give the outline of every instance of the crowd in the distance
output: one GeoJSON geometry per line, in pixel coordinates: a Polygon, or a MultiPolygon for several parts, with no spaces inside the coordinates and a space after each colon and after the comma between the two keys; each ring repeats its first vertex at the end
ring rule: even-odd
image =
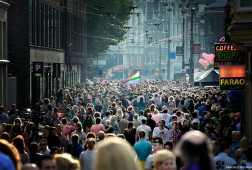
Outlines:
{"type": "Polygon", "coordinates": [[[228,93],[221,91],[216,87],[192,87],[188,85],[174,82],[152,81],[144,81],[140,84],[129,87],[124,87],[121,82],[97,82],[84,88],[71,88],[61,89],[54,95],[39,101],[34,105],[32,114],[40,115],[40,118],[28,119],[14,103],[11,109],[0,106],[0,168],[30,170],[61,169],[106,170],[168,170],[183,169],[187,170],[240,169],[252,168],[252,146],[250,141],[245,135],[241,136],[241,114],[239,108],[234,108],[228,93]]]}

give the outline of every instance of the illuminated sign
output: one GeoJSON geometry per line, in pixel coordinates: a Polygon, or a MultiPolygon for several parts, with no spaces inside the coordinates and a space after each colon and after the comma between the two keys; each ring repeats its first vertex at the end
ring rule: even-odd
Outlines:
{"type": "Polygon", "coordinates": [[[33,72],[35,77],[42,77],[43,75],[43,62],[33,62],[33,72]]]}
{"type": "Polygon", "coordinates": [[[245,76],[245,66],[243,65],[239,65],[237,66],[220,66],[220,78],[224,78],[239,77],[244,78],[245,76]]]}
{"type": "Polygon", "coordinates": [[[237,50],[236,49],[232,44],[215,44],[215,55],[214,62],[236,61],[239,59],[239,51],[237,50]]]}
{"type": "Polygon", "coordinates": [[[220,78],[220,90],[245,90],[245,78],[220,78]]]}
{"type": "Polygon", "coordinates": [[[219,80],[220,86],[220,90],[245,90],[245,65],[240,65],[236,66],[220,66],[220,82],[219,80]]]}

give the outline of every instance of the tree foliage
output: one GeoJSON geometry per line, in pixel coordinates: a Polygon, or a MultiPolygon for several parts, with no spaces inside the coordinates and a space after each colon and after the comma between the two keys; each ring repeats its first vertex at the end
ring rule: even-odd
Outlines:
{"type": "Polygon", "coordinates": [[[87,0],[87,52],[88,58],[93,58],[97,57],[100,53],[104,52],[108,49],[110,45],[116,45],[123,40],[124,40],[125,36],[127,30],[124,27],[127,23],[130,18],[131,7],[133,6],[133,0],[87,0]]]}

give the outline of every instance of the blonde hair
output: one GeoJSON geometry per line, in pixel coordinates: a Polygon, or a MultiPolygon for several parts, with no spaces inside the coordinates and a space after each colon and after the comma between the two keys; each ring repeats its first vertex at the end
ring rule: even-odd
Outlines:
{"type": "Polygon", "coordinates": [[[140,169],[139,165],[135,162],[135,157],[136,153],[135,152],[129,144],[124,140],[120,138],[116,137],[108,137],[110,138],[105,138],[105,140],[100,143],[98,143],[96,156],[94,160],[94,170],[122,170],[140,170],[140,169]],[[106,155],[105,157],[103,156],[106,155]]]}
{"type": "Polygon", "coordinates": [[[67,169],[76,170],[80,170],[80,165],[79,160],[73,158],[71,154],[65,153],[61,154],[56,154],[54,157],[56,161],[56,165],[57,169],[55,170],[62,170],[67,169]]]}
{"type": "Polygon", "coordinates": [[[174,153],[168,150],[160,150],[156,152],[154,158],[154,164],[153,162],[154,166],[154,168],[155,170],[159,167],[157,166],[163,163],[163,162],[169,159],[173,160],[173,168],[175,168],[175,155],[173,154],[174,153]]]}
{"type": "Polygon", "coordinates": [[[117,116],[113,115],[110,120],[110,124],[111,124],[117,121],[117,116]]]}
{"type": "Polygon", "coordinates": [[[122,117],[123,117],[123,113],[122,108],[118,108],[116,114],[117,116],[122,117]]]}

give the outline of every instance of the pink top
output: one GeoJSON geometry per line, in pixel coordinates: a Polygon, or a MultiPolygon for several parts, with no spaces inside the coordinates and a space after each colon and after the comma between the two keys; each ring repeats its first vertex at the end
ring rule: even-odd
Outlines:
{"type": "Polygon", "coordinates": [[[69,140],[69,126],[67,125],[62,125],[62,135],[63,139],[68,140],[69,140]]]}
{"type": "Polygon", "coordinates": [[[98,135],[99,131],[101,131],[104,127],[104,125],[102,124],[95,124],[97,125],[92,125],[90,131],[94,133],[96,134],[94,135],[98,135]]]}
{"type": "Polygon", "coordinates": [[[152,118],[156,123],[157,124],[159,124],[160,118],[160,114],[154,114],[153,113],[152,118]]]}

